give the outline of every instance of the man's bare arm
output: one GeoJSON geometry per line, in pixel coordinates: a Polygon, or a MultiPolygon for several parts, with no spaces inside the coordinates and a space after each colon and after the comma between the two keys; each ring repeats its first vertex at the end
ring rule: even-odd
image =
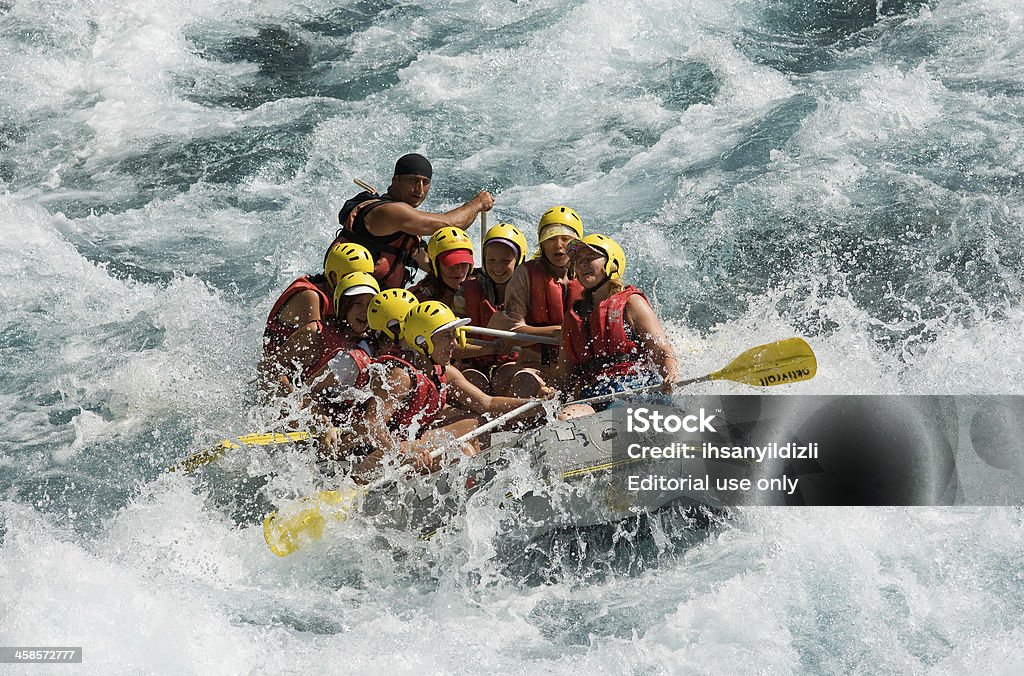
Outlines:
{"type": "Polygon", "coordinates": [[[489,211],[494,203],[493,197],[486,191],[481,191],[478,195],[464,204],[448,212],[440,214],[422,212],[403,202],[389,202],[379,206],[366,214],[365,224],[372,235],[385,236],[399,231],[420,236],[429,236],[442,227],[457,227],[465,230],[476,218],[481,211],[489,211]]]}

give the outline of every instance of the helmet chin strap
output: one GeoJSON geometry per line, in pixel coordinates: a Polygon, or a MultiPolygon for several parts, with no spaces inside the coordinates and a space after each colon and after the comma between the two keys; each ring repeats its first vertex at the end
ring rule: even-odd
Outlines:
{"type": "Polygon", "coordinates": [[[612,280],[606,269],[608,266],[608,261],[610,260],[607,254],[603,254],[607,264],[603,267],[604,277],[600,283],[592,289],[584,289],[584,295],[590,298],[612,280]]]}
{"type": "Polygon", "coordinates": [[[433,364],[437,365],[441,365],[440,362],[436,361],[433,355],[433,351],[428,351],[428,347],[426,341],[422,342],[417,341],[417,345],[424,349],[426,353],[422,355],[416,355],[433,364]]]}

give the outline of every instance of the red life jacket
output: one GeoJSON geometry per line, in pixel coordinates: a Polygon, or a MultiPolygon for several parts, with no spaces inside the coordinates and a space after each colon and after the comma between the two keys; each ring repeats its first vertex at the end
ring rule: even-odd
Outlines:
{"type": "Polygon", "coordinates": [[[577,280],[571,279],[567,286],[562,284],[548,272],[539,259],[532,259],[524,263],[530,275],[530,304],[525,319],[526,324],[533,326],[547,326],[562,325],[566,309],[582,297],[583,288],[577,280]]]}
{"type": "Polygon", "coordinates": [[[347,352],[354,360],[360,371],[359,377],[364,381],[361,385],[357,381],[354,386],[358,387],[365,385],[364,373],[371,360],[364,350],[357,347],[359,342],[348,337],[339,329],[329,323],[324,326],[322,337],[322,350],[316,361],[307,371],[307,376],[317,373],[328,365],[330,361],[343,352],[347,352]]]}
{"type": "Polygon", "coordinates": [[[576,304],[570,307],[563,324],[563,344],[576,373],[582,378],[615,377],[635,369],[640,361],[640,346],[628,336],[623,313],[630,296],[639,295],[647,301],[643,293],[633,286],[628,286],[599,303],[591,311],[585,322],[577,312],[576,304]]]}
{"type": "MultiPolygon", "coordinates": [[[[494,283],[481,273],[466,280],[461,287],[459,294],[462,298],[463,311],[462,315],[470,317],[472,326],[487,327],[492,316],[499,311],[504,309],[504,304],[497,304],[494,283]]],[[[470,368],[475,368],[487,373],[493,366],[514,361],[518,355],[517,350],[504,354],[489,354],[462,360],[462,364],[470,368]]]]}
{"type": "MultiPolygon", "coordinates": [[[[583,288],[576,279],[570,279],[568,285],[563,285],[548,272],[540,259],[531,259],[525,263],[530,277],[530,297],[529,306],[525,319],[525,323],[532,326],[553,326],[562,324],[565,316],[565,308],[570,307],[582,297],[583,288]]],[[[525,347],[523,351],[539,352],[541,364],[546,365],[557,360],[558,346],[547,345],[525,347]]]]}
{"type": "Polygon", "coordinates": [[[446,402],[446,384],[445,367],[433,363],[433,371],[429,376],[405,360],[395,356],[386,355],[375,359],[374,363],[382,364],[389,367],[399,366],[405,369],[413,381],[412,391],[407,396],[401,407],[388,422],[388,428],[395,430],[410,427],[413,423],[417,423],[421,432],[425,430],[440,417],[440,413],[446,402]]]}
{"type": "Polygon", "coordinates": [[[337,232],[331,247],[338,243],[351,242],[364,246],[374,259],[375,267],[372,274],[378,281],[382,290],[389,288],[404,288],[412,278],[413,273],[408,268],[414,269],[418,266],[413,255],[421,246],[421,241],[418,236],[400,231],[387,235],[380,236],[372,234],[366,227],[365,217],[372,209],[389,202],[397,201],[387,195],[376,195],[365,191],[346,201],[339,213],[339,222],[342,226],[337,232]]]}
{"type": "MultiPolygon", "coordinates": [[[[341,349],[322,360],[321,368],[343,353],[348,355],[355,370],[354,377],[347,381],[339,384],[343,391],[349,388],[361,389],[367,385],[369,378],[368,366],[372,363],[372,358],[362,349],[356,348],[346,350],[341,349]]],[[[343,399],[335,392],[330,392],[321,398],[319,402],[334,424],[340,426],[348,424],[357,402],[355,399],[343,399]]],[[[319,372],[317,368],[313,373],[319,372]]]]}
{"type": "MultiPolygon", "coordinates": [[[[294,296],[301,291],[312,290],[318,294],[320,302],[320,312],[321,318],[328,316],[333,312],[332,302],[326,291],[326,280],[320,275],[313,277],[306,275],[293,281],[275,302],[269,314],[264,333],[264,354],[269,355],[275,351],[299,328],[287,325],[280,321],[279,313],[285,304],[294,296]]],[[[322,333],[324,327],[321,319],[319,324],[322,333]]]]}

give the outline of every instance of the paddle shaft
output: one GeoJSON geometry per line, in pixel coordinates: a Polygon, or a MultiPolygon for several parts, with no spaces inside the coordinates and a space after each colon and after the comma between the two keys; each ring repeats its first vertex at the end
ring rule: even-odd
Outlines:
{"type": "Polygon", "coordinates": [[[553,345],[560,345],[560,339],[552,337],[539,336],[518,332],[472,326],[465,327],[468,332],[492,337],[512,339],[523,342],[529,342],[553,345]]]}
{"type": "Polygon", "coordinates": [[[488,228],[488,211],[481,211],[480,214],[481,230],[480,234],[481,240],[481,247],[480,251],[481,261],[481,268],[483,268],[485,257],[484,249],[486,233],[488,228]]]}
{"type": "MultiPolygon", "coordinates": [[[[472,440],[486,433],[487,433],[531,409],[542,404],[542,400],[531,400],[513,409],[461,436],[456,439],[456,443],[461,444],[472,440]]],[[[435,449],[431,454],[432,459],[439,457],[444,449],[435,449]]]]}
{"type": "Polygon", "coordinates": [[[176,472],[180,470],[188,475],[202,466],[210,463],[220,458],[225,454],[227,447],[222,445],[215,448],[202,451],[193,454],[185,458],[174,465],[167,468],[166,472],[176,472]]]}
{"type": "MultiPolygon", "coordinates": [[[[663,384],[658,384],[630,389],[568,402],[565,406],[576,404],[588,404],[601,403],[613,400],[620,397],[635,394],[645,393],[659,389],[663,384]]],[[[675,387],[682,387],[711,380],[713,374],[691,379],[677,381],[672,385],[675,387]]]]}
{"type": "Polygon", "coordinates": [[[376,188],[359,178],[356,178],[352,180],[356,185],[362,188],[368,192],[375,195],[380,195],[376,188]]]}
{"type": "MultiPolygon", "coordinates": [[[[531,400],[510,411],[494,419],[455,439],[455,443],[460,445],[476,438],[498,427],[521,414],[541,404],[541,400],[531,400]]],[[[391,483],[395,480],[387,477],[381,477],[360,489],[368,492],[382,487],[391,483]]],[[[431,460],[436,459],[445,452],[445,448],[436,448],[430,454],[431,460]]]]}
{"type": "MultiPolygon", "coordinates": [[[[676,381],[673,387],[681,387],[712,380],[729,380],[754,385],[766,386],[780,384],[789,381],[794,382],[813,377],[816,367],[813,351],[802,339],[793,338],[748,349],[723,368],[707,375],[691,379],[676,381]],[[776,370],[800,367],[801,362],[809,362],[800,370],[784,374],[787,378],[767,379],[755,382],[745,379],[753,372],[767,373],[771,368],[776,370]],[[782,355],[764,357],[764,361],[758,361],[758,357],[766,354],[772,348],[783,351],[782,355]]],[[[601,403],[625,396],[657,390],[663,385],[659,384],[611,393],[574,401],[568,404],[585,404],[601,403]]]]}
{"type": "Polygon", "coordinates": [[[295,431],[284,433],[253,433],[223,440],[218,446],[194,453],[165,470],[171,472],[182,471],[186,473],[192,473],[204,465],[208,464],[222,457],[228,450],[245,446],[275,445],[281,443],[294,443],[306,441],[311,437],[310,433],[305,431],[295,431]]]}

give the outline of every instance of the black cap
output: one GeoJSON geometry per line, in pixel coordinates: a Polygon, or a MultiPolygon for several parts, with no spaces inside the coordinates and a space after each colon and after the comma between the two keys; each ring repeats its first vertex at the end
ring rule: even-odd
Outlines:
{"type": "Polygon", "coordinates": [[[428,178],[432,178],[432,167],[430,162],[422,155],[415,153],[411,153],[405,155],[398,159],[395,166],[394,175],[415,175],[424,176],[428,178]]]}

